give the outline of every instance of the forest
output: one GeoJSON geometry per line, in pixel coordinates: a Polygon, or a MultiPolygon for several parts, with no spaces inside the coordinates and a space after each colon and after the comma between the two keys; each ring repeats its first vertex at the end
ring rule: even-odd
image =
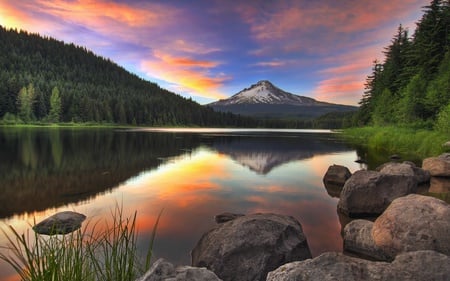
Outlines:
{"type": "Polygon", "coordinates": [[[170,125],[175,126],[258,126],[257,122],[252,119],[228,113],[218,113],[191,100],[187,99],[161,88],[156,84],[144,80],[130,73],[110,60],[97,56],[87,49],[24,31],[8,30],[0,26],[0,120],[10,124],[43,122],[50,123],[68,122],[83,123],[88,122],[156,126],[170,125]]]}
{"type": "Polygon", "coordinates": [[[400,25],[390,43],[384,50],[385,59],[381,62],[376,60],[373,62],[372,73],[367,77],[364,94],[360,102],[360,109],[353,117],[352,122],[354,126],[372,125],[377,126],[388,126],[393,125],[424,129],[433,129],[445,133],[450,133],[450,1],[434,0],[427,6],[423,7],[424,14],[418,22],[414,33],[410,37],[408,30],[400,25]]]}

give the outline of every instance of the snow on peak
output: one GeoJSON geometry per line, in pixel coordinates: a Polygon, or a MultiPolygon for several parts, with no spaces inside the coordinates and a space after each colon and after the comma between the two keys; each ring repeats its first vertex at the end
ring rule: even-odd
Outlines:
{"type": "Polygon", "coordinates": [[[275,86],[270,82],[266,80],[262,80],[257,83],[253,85],[249,88],[243,90],[231,97],[227,99],[216,102],[216,104],[228,105],[237,104],[298,104],[296,105],[316,102],[312,99],[291,94],[280,89],[275,86]]]}

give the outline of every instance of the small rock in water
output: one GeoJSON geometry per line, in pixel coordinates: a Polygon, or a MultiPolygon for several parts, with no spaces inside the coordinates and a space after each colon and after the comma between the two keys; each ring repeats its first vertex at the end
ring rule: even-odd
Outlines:
{"type": "Polygon", "coordinates": [[[34,231],[39,234],[49,235],[64,234],[70,233],[80,228],[82,223],[86,218],[86,216],[82,214],[70,211],[63,211],[65,212],[60,212],[54,215],[47,218],[36,225],[32,227],[34,231]]]}

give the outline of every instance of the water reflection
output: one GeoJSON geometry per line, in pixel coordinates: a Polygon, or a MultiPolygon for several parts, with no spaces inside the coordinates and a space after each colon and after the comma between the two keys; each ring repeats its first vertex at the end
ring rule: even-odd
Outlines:
{"type": "MultiPolygon", "coordinates": [[[[159,211],[165,209],[158,228],[154,254],[179,264],[190,264],[189,253],[203,233],[214,225],[213,216],[226,211],[239,213],[272,212],[294,216],[301,222],[314,256],[326,251],[340,251],[342,247],[339,221],[336,211],[337,199],[330,197],[323,186],[322,178],[328,167],[333,164],[345,165],[353,172],[359,168],[354,161],[357,157],[356,152],[329,134],[318,135],[290,132],[245,132],[185,133],[100,130],[51,130],[47,129],[19,130],[1,130],[0,131],[0,190],[0,202],[4,207],[0,212],[3,222],[12,225],[23,233],[34,220],[38,221],[58,211],[73,210],[87,215],[89,220],[107,220],[116,203],[123,204],[126,213],[138,212],[138,227],[141,234],[140,243],[145,243],[145,237],[149,237],[159,211]]],[[[0,239],[0,246],[6,242],[0,239]]]]}
{"type": "Polygon", "coordinates": [[[129,132],[120,132],[111,130],[49,129],[25,129],[9,128],[0,130],[0,188],[1,192],[0,199],[0,218],[6,217],[27,212],[39,211],[85,200],[92,198],[97,194],[109,190],[145,169],[157,168],[161,163],[160,157],[168,157],[181,154],[181,148],[192,148],[200,144],[192,138],[174,138],[164,134],[147,135],[129,132]]]}

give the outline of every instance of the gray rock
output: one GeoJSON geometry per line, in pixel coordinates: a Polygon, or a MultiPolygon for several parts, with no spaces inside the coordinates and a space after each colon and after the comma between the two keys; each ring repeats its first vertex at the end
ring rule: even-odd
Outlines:
{"type": "Polygon", "coordinates": [[[311,257],[307,241],[299,222],[292,217],[274,214],[254,214],[243,216],[219,225],[203,235],[191,253],[193,266],[206,267],[217,274],[220,279],[238,281],[265,280],[267,273],[285,263],[297,260],[303,260],[311,257]]]}
{"type": "Polygon", "coordinates": [[[445,153],[437,157],[433,157],[427,158],[423,160],[422,167],[423,169],[428,171],[432,175],[430,176],[435,176],[450,177],[450,153],[445,153]]]}
{"type": "Polygon", "coordinates": [[[406,162],[400,163],[390,162],[385,164],[380,167],[379,172],[384,174],[395,175],[410,176],[415,177],[418,183],[425,183],[430,181],[430,173],[420,168],[416,167],[414,163],[404,161],[406,162]]]}
{"type": "Polygon", "coordinates": [[[351,173],[347,167],[339,165],[333,165],[328,168],[328,169],[325,175],[324,174],[323,182],[328,194],[333,197],[339,197],[343,187],[347,179],[351,177],[351,173]]]}
{"type": "Polygon", "coordinates": [[[175,266],[168,262],[163,259],[158,259],[146,273],[135,281],[216,281],[214,280],[221,281],[214,273],[210,271],[205,268],[200,268],[188,266],[182,266],[175,268],[175,266]]]}
{"type": "Polygon", "coordinates": [[[33,229],[36,233],[48,235],[65,234],[72,232],[80,228],[82,223],[86,218],[86,216],[82,214],[70,211],[63,211],[65,212],[60,212],[47,218],[34,226],[33,225],[33,229]]]}
{"type": "Polygon", "coordinates": [[[316,281],[338,281],[343,280],[350,281],[373,280],[421,281],[426,280],[443,281],[450,280],[450,257],[433,251],[418,251],[403,254],[398,256],[392,263],[382,262],[375,262],[346,256],[340,253],[325,253],[316,258],[303,261],[289,263],[282,266],[268,274],[267,281],[316,281]]]}
{"type": "Polygon", "coordinates": [[[372,233],[373,222],[366,220],[354,220],[345,226],[343,238],[344,238],[344,250],[352,253],[356,253],[359,257],[366,258],[383,261],[389,261],[390,259],[375,243],[372,236],[371,231],[372,233]]]}
{"type": "Polygon", "coordinates": [[[224,213],[216,215],[214,218],[216,223],[219,224],[229,221],[230,221],[238,217],[244,216],[244,214],[238,214],[234,213],[224,212],[224,213]]]}
{"type": "Polygon", "coordinates": [[[399,198],[393,201],[383,214],[375,220],[372,230],[372,236],[376,246],[389,256],[394,257],[400,253],[421,250],[434,250],[450,256],[450,205],[443,201],[435,198],[414,194],[412,194],[405,197],[399,198]]]}
{"type": "Polygon", "coordinates": [[[324,176],[323,181],[326,184],[331,184],[343,186],[348,178],[350,178],[351,174],[351,173],[347,167],[339,165],[331,165],[333,166],[329,166],[328,170],[324,176]]]}
{"type": "Polygon", "coordinates": [[[415,178],[410,176],[383,174],[381,172],[361,170],[356,172],[347,180],[341,193],[338,205],[338,210],[351,217],[366,216],[381,214],[389,205],[394,199],[403,196],[413,193],[417,190],[417,182],[415,178]]]}

